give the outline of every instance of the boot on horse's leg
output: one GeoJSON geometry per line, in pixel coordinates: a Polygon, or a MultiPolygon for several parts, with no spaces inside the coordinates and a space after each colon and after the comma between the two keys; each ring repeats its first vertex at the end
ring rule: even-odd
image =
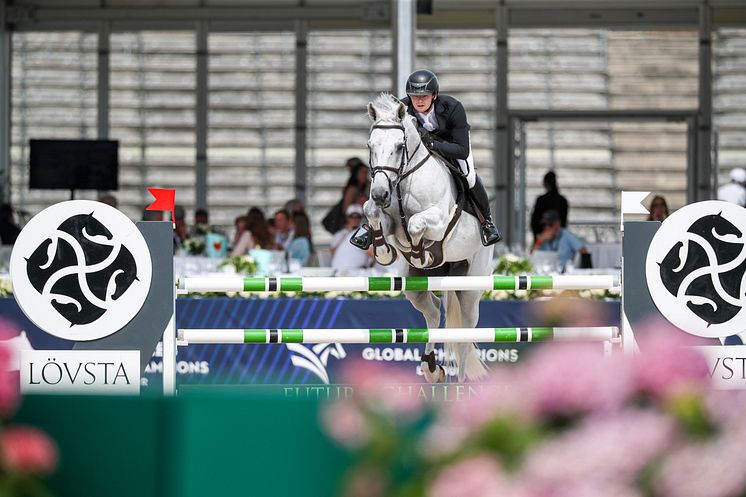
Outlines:
{"type": "Polygon", "coordinates": [[[478,175],[475,181],[475,185],[469,191],[472,200],[481,215],[480,224],[481,222],[481,241],[484,246],[489,246],[498,242],[502,239],[502,235],[494,224],[491,218],[491,214],[488,197],[487,193],[478,175]]]}
{"type": "Polygon", "coordinates": [[[373,242],[373,238],[372,229],[368,226],[364,220],[361,224],[353,234],[349,241],[352,245],[362,250],[368,250],[373,242]]]}

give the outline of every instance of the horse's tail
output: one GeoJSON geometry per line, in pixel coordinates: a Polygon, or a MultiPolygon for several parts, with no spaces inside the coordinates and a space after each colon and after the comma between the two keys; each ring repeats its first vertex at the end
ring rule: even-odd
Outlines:
{"type": "MultiPolygon", "coordinates": [[[[488,370],[475,343],[444,343],[445,361],[448,370],[453,367],[458,367],[459,382],[467,379],[472,381],[481,379],[487,376],[488,370]]],[[[444,307],[446,310],[446,327],[462,327],[462,315],[458,297],[454,291],[449,291],[443,293],[444,307]]]]}

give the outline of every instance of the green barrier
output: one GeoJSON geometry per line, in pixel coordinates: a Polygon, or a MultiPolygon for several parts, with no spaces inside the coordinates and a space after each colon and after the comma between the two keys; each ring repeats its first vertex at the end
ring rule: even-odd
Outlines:
{"type": "Polygon", "coordinates": [[[306,399],[285,399],[270,395],[218,391],[214,392],[195,391],[175,398],[163,398],[27,396],[14,422],[35,425],[48,432],[60,448],[60,461],[57,472],[46,482],[56,496],[95,497],[184,497],[229,496],[275,497],[295,495],[329,497],[339,493],[339,483],[348,463],[347,457],[320,432],[318,402],[306,399]]]}

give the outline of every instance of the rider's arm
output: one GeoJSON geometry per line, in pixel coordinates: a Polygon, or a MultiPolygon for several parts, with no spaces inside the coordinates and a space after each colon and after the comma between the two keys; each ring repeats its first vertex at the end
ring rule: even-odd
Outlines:
{"type": "Polygon", "coordinates": [[[448,128],[450,129],[453,141],[451,142],[435,141],[433,145],[433,150],[445,157],[451,159],[467,159],[469,152],[469,131],[470,127],[466,118],[466,114],[462,104],[457,102],[448,120],[448,128]]]}

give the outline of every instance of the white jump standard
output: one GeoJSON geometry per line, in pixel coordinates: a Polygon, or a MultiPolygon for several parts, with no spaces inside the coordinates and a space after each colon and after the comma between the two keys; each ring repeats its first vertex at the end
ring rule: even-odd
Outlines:
{"type": "Polygon", "coordinates": [[[374,329],[183,329],[178,331],[179,340],[186,345],[201,344],[242,344],[323,343],[365,344],[372,343],[462,343],[466,342],[489,343],[504,343],[550,341],[607,341],[618,337],[619,331],[617,327],[566,327],[562,328],[542,327],[531,328],[521,327],[510,327],[506,328],[450,328],[428,329],[424,328],[374,329]]]}
{"type": "Polygon", "coordinates": [[[530,290],[564,290],[613,289],[619,286],[618,277],[613,275],[530,275],[510,276],[492,275],[490,276],[450,276],[438,277],[418,276],[396,277],[220,277],[186,278],[184,288],[186,293],[197,292],[267,292],[272,293],[295,292],[364,291],[368,292],[391,291],[455,291],[530,290]]]}

